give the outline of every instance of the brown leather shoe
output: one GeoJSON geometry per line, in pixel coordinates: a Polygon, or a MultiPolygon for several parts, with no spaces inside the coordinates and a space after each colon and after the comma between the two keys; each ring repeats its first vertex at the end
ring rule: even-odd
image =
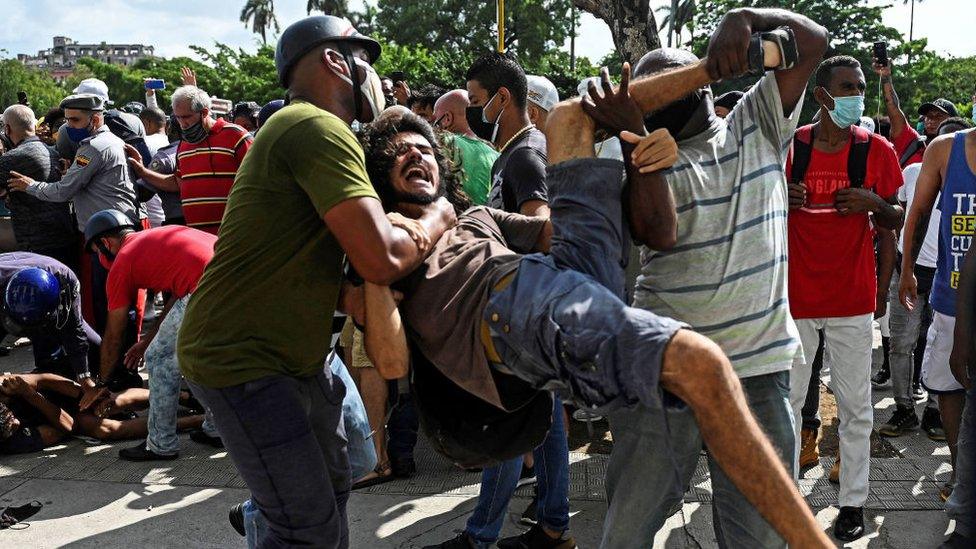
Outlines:
{"type": "Polygon", "coordinates": [[[819,463],[820,456],[818,446],[819,430],[815,429],[807,429],[805,428],[801,430],[801,445],[799,461],[799,465],[801,469],[819,463]]]}

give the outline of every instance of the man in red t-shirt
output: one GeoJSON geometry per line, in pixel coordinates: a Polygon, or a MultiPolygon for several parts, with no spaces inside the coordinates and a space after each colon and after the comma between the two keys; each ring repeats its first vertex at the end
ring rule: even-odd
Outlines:
{"type": "MultiPolygon", "coordinates": [[[[871,432],[873,419],[870,381],[872,338],[872,321],[879,304],[886,304],[887,287],[878,289],[873,242],[875,227],[886,230],[900,229],[904,214],[895,197],[903,181],[895,152],[888,140],[855,127],[863,113],[865,79],[859,63],[851,57],[839,56],[824,61],[817,70],[814,94],[821,107],[819,122],[797,130],[797,139],[813,144],[803,181],[790,183],[789,246],[789,296],[791,312],[796,321],[806,361],[797,356],[791,378],[791,401],[798,418],[810,383],[811,365],[819,343],[818,331],[822,330],[830,359],[833,389],[840,409],[840,465],[839,474],[841,511],[835,527],[835,536],[847,542],[863,535],[863,505],[867,498],[871,432]],[[852,187],[848,172],[850,151],[857,141],[868,143],[864,180],[852,187]]],[[[786,172],[797,178],[793,171],[791,153],[786,172]]]]}
{"type": "Polygon", "coordinates": [[[186,225],[216,235],[220,226],[228,197],[238,169],[253,140],[252,136],[244,128],[210,116],[211,101],[208,94],[195,86],[189,85],[175,89],[172,99],[173,113],[181,127],[182,139],[177,150],[177,172],[169,175],[160,174],[144,167],[135,154],[135,149],[127,149],[131,165],[137,176],[160,190],[180,193],[186,225]]]}
{"type": "MultiPolygon", "coordinates": [[[[186,306],[214,252],[216,236],[193,228],[175,225],[135,232],[127,225],[102,231],[90,238],[89,246],[109,268],[106,290],[108,297],[108,321],[101,349],[101,378],[106,380],[122,349],[120,338],[131,306],[144,302],[139,296],[146,290],[154,290],[169,296],[154,332],[149,333],[125,353],[124,361],[127,368],[137,369],[144,356],[149,376],[150,404],[148,424],[149,433],[146,442],[119,452],[120,458],[133,461],[172,459],[178,458],[177,414],[181,376],[176,356],[176,341],[186,306]]],[[[203,428],[191,434],[191,439],[219,447],[221,443],[208,413],[203,428]]],[[[80,405],[83,410],[98,398],[85,398],[80,405]]]]}

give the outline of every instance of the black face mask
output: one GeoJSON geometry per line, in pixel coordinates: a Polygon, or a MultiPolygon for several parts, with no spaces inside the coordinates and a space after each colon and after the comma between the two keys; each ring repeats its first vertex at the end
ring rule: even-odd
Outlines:
{"type": "Polygon", "coordinates": [[[708,127],[716,116],[711,105],[711,97],[710,92],[703,90],[697,90],[691,94],[645,117],[644,121],[647,129],[651,131],[664,127],[678,141],[696,134],[708,127]]]}
{"type": "Polygon", "coordinates": [[[484,121],[483,106],[468,106],[465,113],[466,120],[473,133],[478,137],[486,141],[490,142],[495,131],[496,124],[484,121]]]}

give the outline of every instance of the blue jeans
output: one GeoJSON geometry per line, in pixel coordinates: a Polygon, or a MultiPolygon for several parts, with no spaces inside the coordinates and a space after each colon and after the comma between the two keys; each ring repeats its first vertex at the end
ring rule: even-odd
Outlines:
{"type": "MultiPolygon", "coordinates": [[[[667,511],[679,503],[693,476],[703,442],[692,412],[689,408],[648,409],[644,406],[613,411],[609,417],[615,445],[608,466],[606,481],[608,508],[601,548],[647,548],[667,518],[667,511]]],[[[715,533],[720,547],[786,547],[785,542],[737,489],[709,454],[709,466],[714,497],[713,513],[715,533]]],[[[789,371],[741,379],[749,406],[782,459],[785,467],[792,473],[794,448],[793,415],[789,400],[790,390],[789,371]]]]}
{"type": "Polygon", "coordinates": [[[352,483],[341,407],[345,392],[343,382],[324,369],[316,375],[300,378],[276,375],[225,388],[208,388],[191,382],[191,386],[202,402],[210,408],[229,454],[246,483],[267,527],[264,531],[259,527],[255,546],[260,548],[287,547],[298,545],[335,548],[348,547],[346,504],[352,483]]]}
{"type": "Polygon", "coordinates": [[[503,290],[492,293],[483,315],[502,363],[494,367],[517,376],[538,388],[551,390],[566,400],[591,409],[641,403],[651,407],[660,407],[662,393],[658,384],[665,347],[683,324],[647,311],[628,307],[624,302],[624,271],[629,255],[630,240],[622,210],[623,162],[603,159],[565,161],[547,169],[553,234],[549,255],[535,254],[524,256],[512,281],[503,290]]]}
{"type": "MultiPolygon", "coordinates": [[[[562,532],[569,528],[568,469],[568,443],[561,402],[557,397],[554,404],[552,425],[542,444],[533,451],[538,492],[537,517],[540,524],[551,531],[562,532]]],[[[477,505],[466,526],[466,532],[480,549],[488,549],[498,538],[509,503],[515,491],[522,467],[523,460],[521,456],[486,469],[482,473],[481,487],[477,505]]]]}
{"type": "MultiPolygon", "coordinates": [[[[956,521],[955,532],[970,538],[976,537],[976,383],[966,392],[966,401],[958,438],[955,469],[956,477],[956,483],[952,493],[946,504],[946,513],[949,518],[956,521]]],[[[970,379],[976,379],[976,369],[970,367],[970,379]]]]}
{"type": "MultiPolygon", "coordinates": [[[[188,295],[175,301],[160,326],[155,337],[146,350],[145,360],[149,378],[149,400],[147,449],[160,455],[171,455],[178,452],[177,418],[180,387],[182,378],[176,354],[177,338],[190,295],[188,295]]],[[[208,409],[201,429],[208,435],[214,437],[219,437],[208,409]]]]}

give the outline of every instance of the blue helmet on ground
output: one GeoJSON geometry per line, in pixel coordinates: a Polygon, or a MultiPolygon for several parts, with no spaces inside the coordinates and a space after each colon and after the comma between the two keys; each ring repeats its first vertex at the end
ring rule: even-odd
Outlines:
{"type": "Polygon", "coordinates": [[[57,277],[45,270],[34,267],[20,269],[9,281],[5,290],[4,301],[6,316],[15,323],[23,327],[31,327],[38,326],[56,316],[61,300],[61,284],[57,277]]]}

